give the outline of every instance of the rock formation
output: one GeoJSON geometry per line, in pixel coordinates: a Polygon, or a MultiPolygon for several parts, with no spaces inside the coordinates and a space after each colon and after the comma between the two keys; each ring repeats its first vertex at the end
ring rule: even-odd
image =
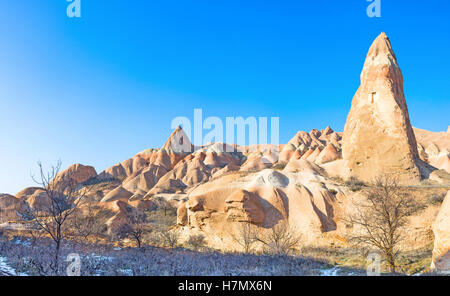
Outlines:
{"type": "Polygon", "coordinates": [[[86,166],[79,164],[74,164],[69,167],[65,170],[61,172],[55,177],[55,181],[58,182],[58,180],[66,180],[67,178],[71,178],[78,184],[80,184],[87,181],[88,180],[97,176],[97,174],[94,168],[90,166],[86,166]]]}
{"type": "Polygon", "coordinates": [[[378,176],[385,173],[396,174],[401,182],[408,183],[413,183],[421,181],[421,175],[417,164],[419,157],[415,136],[411,126],[403,89],[403,77],[389,40],[384,32],[373,43],[367,56],[361,76],[361,84],[353,99],[351,109],[346,122],[343,138],[343,158],[352,175],[364,181],[371,181],[378,176]]]}
{"type": "Polygon", "coordinates": [[[24,212],[27,208],[28,206],[24,199],[17,198],[11,195],[5,194],[0,194],[0,223],[6,223],[4,222],[14,221],[18,219],[18,217],[17,213],[20,212],[24,212]]]}
{"type": "Polygon", "coordinates": [[[432,263],[431,267],[432,269],[442,273],[450,274],[450,190],[446,196],[442,205],[439,213],[433,225],[433,230],[435,239],[434,244],[432,263]]]}
{"type": "MultiPolygon", "coordinates": [[[[425,176],[432,182],[445,184],[450,167],[450,131],[437,133],[412,128],[404,95],[402,74],[388,38],[383,32],[372,45],[367,56],[361,76],[361,84],[352,102],[344,133],[335,132],[329,127],[322,130],[300,131],[285,145],[263,145],[243,146],[213,143],[199,147],[194,147],[181,127],[176,128],[161,148],[145,150],[130,158],[107,169],[97,176],[95,168],[76,164],[57,175],[56,181],[72,175],[81,188],[89,179],[98,186],[87,197],[95,201],[95,208],[109,234],[114,236],[132,216],[140,216],[159,207],[161,198],[177,208],[177,221],[178,229],[188,235],[193,232],[206,234],[209,244],[224,249],[236,249],[232,236],[236,229],[249,222],[258,231],[269,231],[279,223],[287,223],[302,239],[302,243],[315,243],[328,235],[345,235],[347,226],[338,219],[350,211],[349,200],[360,197],[338,181],[353,176],[365,181],[370,181],[383,173],[395,173],[403,183],[415,183],[425,176]],[[435,169],[427,165],[442,169],[430,172],[435,169]]],[[[1,222],[6,222],[17,217],[17,212],[29,207],[45,211],[49,206],[44,189],[31,187],[23,190],[14,196],[0,195],[1,222]]],[[[448,226],[450,211],[450,191],[433,226],[436,239],[433,254],[433,268],[440,271],[450,271],[450,230],[448,226]]]]}

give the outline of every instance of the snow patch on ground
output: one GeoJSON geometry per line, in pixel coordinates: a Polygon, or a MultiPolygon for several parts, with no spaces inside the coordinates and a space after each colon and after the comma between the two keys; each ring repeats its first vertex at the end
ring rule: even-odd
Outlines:
{"type": "Polygon", "coordinates": [[[324,276],[338,276],[338,274],[339,268],[337,267],[332,267],[334,268],[326,269],[322,269],[320,272],[322,273],[319,275],[324,276]]]}
{"type": "MultiPolygon", "coordinates": [[[[6,258],[2,257],[0,257],[0,275],[6,275],[13,276],[17,276],[16,271],[12,267],[8,265],[6,258]]],[[[19,275],[21,275],[20,273],[19,275]]]]}

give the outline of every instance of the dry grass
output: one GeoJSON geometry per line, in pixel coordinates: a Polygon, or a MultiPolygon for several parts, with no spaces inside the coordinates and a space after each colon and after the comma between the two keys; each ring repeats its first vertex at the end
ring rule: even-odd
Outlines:
{"type": "MultiPolygon", "coordinates": [[[[311,259],[321,261],[332,266],[338,266],[356,270],[360,270],[365,271],[367,267],[367,255],[372,252],[365,249],[343,248],[315,248],[310,247],[302,249],[302,255],[311,259]]],[[[400,273],[409,275],[427,272],[431,264],[432,252],[432,246],[428,247],[428,248],[405,252],[402,252],[399,257],[398,264],[400,273]]],[[[388,274],[389,270],[385,262],[382,260],[382,273],[388,274]]]]}

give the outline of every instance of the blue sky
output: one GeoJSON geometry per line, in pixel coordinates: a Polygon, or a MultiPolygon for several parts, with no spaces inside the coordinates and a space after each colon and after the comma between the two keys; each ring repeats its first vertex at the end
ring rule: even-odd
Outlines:
{"type": "Polygon", "coordinates": [[[405,92],[413,126],[435,131],[448,130],[450,109],[449,70],[450,34],[449,1],[382,0],[382,18],[367,18],[365,0],[303,1],[226,0],[133,0],[82,0],[82,18],[73,20],[66,16],[67,1],[63,0],[0,0],[0,192],[13,193],[33,183],[30,176],[39,160],[48,165],[62,159],[64,167],[76,162],[91,165],[100,171],[147,148],[162,146],[171,131],[171,120],[178,116],[192,117],[194,108],[202,108],[204,116],[255,116],[280,117],[280,142],[285,143],[299,130],[322,129],[329,125],[339,132],[343,130],[351,100],[359,85],[359,77],[368,48],[379,33],[385,31],[390,38],[405,78],[405,92]]]}

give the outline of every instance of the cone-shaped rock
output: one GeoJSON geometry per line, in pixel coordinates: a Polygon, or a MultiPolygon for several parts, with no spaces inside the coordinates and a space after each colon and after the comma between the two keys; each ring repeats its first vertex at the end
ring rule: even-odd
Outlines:
{"type": "Polygon", "coordinates": [[[419,158],[415,136],[411,126],[403,89],[403,77],[389,40],[384,32],[373,43],[367,56],[361,76],[361,84],[353,99],[351,109],[346,122],[343,140],[343,157],[351,175],[365,181],[370,181],[382,174],[396,174],[402,183],[414,183],[420,181],[420,172],[416,162],[419,158]]]}

